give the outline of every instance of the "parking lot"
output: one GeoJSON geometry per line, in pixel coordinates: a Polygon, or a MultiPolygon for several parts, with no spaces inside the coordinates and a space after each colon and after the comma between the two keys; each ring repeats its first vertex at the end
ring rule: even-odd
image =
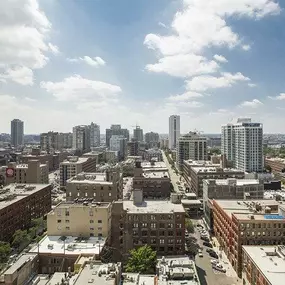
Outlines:
{"type": "Polygon", "coordinates": [[[241,280],[237,276],[224,254],[220,254],[220,253],[214,245],[213,249],[214,251],[218,253],[218,262],[225,271],[226,269],[226,274],[220,271],[212,268],[211,260],[216,258],[211,257],[206,250],[210,247],[203,245],[204,241],[200,239],[200,234],[197,227],[196,228],[197,223],[204,225],[203,224],[202,220],[192,220],[195,227],[195,233],[191,234],[191,238],[195,239],[197,244],[200,248],[203,256],[199,256],[199,253],[195,257],[195,261],[197,269],[198,274],[202,285],[217,285],[215,284],[222,285],[238,285],[242,284],[241,280]]]}

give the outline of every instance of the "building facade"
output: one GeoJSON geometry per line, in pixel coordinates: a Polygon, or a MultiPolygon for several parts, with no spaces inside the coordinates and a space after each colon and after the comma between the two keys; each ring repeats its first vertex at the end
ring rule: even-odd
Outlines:
{"type": "Polygon", "coordinates": [[[144,130],[139,127],[141,126],[136,126],[136,127],[133,131],[133,139],[139,142],[143,142],[144,140],[143,131],[144,130]]]}
{"type": "Polygon", "coordinates": [[[32,220],[42,217],[46,214],[51,210],[51,185],[47,184],[11,184],[1,189],[0,190],[0,241],[11,241],[13,235],[16,230],[21,229],[23,230],[28,228],[32,220]]]}
{"type": "Polygon", "coordinates": [[[131,141],[127,142],[127,152],[128,156],[138,156],[139,154],[139,142],[132,139],[131,141]]]}
{"type": "Polygon", "coordinates": [[[52,236],[95,237],[109,237],[111,229],[111,203],[77,202],[73,202],[63,202],[57,205],[52,211],[47,214],[47,235],[52,236]]]}
{"type": "Polygon", "coordinates": [[[11,121],[11,145],[15,147],[21,146],[24,145],[24,122],[18,119],[15,119],[11,121]]]}
{"type": "Polygon", "coordinates": [[[159,134],[154,132],[149,132],[145,134],[145,141],[147,144],[148,148],[152,148],[160,146],[159,145],[159,134]]]}
{"type": "Polygon", "coordinates": [[[6,172],[9,170],[13,171],[13,175],[7,175],[6,178],[6,184],[17,183],[21,183],[26,184],[24,183],[43,184],[47,184],[49,183],[49,179],[48,175],[49,173],[48,164],[41,164],[39,160],[29,160],[27,164],[25,164],[9,163],[6,172]]]}
{"type": "Polygon", "coordinates": [[[177,144],[177,150],[176,157],[177,165],[180,170],[182,170],[183,166],[183,161],[191,159],[192,160],[207,160],[208,155],[207,154],[207,138],[202,136],[195,132],[191,132],[187,134],[180,137],[177,144]]]}
{"type": "Polygon", "coordinates": [[[113,151],[117,151],[118,153],[118,157],[119,161],[123,160],[126,158],[127,152],[127,142],[125,137],[121,135],[112,135],[112,136],[110,140],[110,150],[113,151]]]}
{"type": "Polygon", "coordinates": [[[92,199],[97,202],[110,202],[122,199],[123,193],[123,179],[122,174],[118,171],[108,170],[104,173],[81,173],[73,177],[67,181],[66,186],[66,199],[69,201],[73,201],[76,199],[92,199]]]}
{"type": "Polygon", "coordinates": [[[86,125],[79,125],[81,126],[77,126],[73,127],[73,149],[75,149],[81,151],[82,153],[90,151],[90,127],[86,125]]]}
{"type": "Polygon", "coordinates": [[[99,125],[92,122],[91,121],[90,128],[90,147],[92,148],[101,146],[100,145],[100,127],[99,125]]]}
{"type": "Polygon", "coordinates": [[[129,130],[127,129],[123,129],[122,130],[121,125],[111,125],[110,129],[106,129],[106,145],[109,149],[110,145],[110,140],[113,134],[114,135],[120,135],[124,136],[127,140],[128,143],[130,137],[129,134],[129,130]]]}
{"type": "Polygon", "coordinates": [[[71,156],[66,158],[68,159],[60,163],[60,168],[59,166],[60,172],[60,184],[61,188],[66,186],[66,181],[72,177],[82,172],[96,172],[96,158],[87,157],[83,157],[71,156]]]}
{"type": "Polygon", "coordinates": [[[238,169],[242,170],[246,172],[262,172],[264,168],[263,151],[263,128],[262,124],[258,123],[254,123],[248,118],[239,118],[236,124],[229,124],[222,126],[221,149],[222,154],[226,155],[227,160],[232,162],[234,167],[238,169]]]}
{"type": "Polygon", "coordinates": [[[178,115],[171,115],[169,118],[169,149],[175,149],[177,146],[177,142],[180,137],[180,116],[178,115]]]}
{"type": "Polygon", "coordinates": [[[214,230],[215,235],[221,247],[225,252],[228,258],[239,277],[241,277],[243,264],[242,255],[242,245],[276,245],[285,244],[285,217],[278,215],[279,202],[272,200],[250,200],[246,201],[228,200],[213,200],[213,208],[214,230]]]}
{"type": "Polygon", "coordinates": [[[156,200],[148,201],[143,201],[143,195],[141,190],[134,190],[133,201],[118,201],[113,203],[111,243],[113,247],[118,249],[124,256],[128,256],[130,250],[147,244],[157,251],[157,254],[162,256],[167,255],[173,255],[184,254],[185,246],[185,210],[181,204],[174,204],[169,201],[156,200]]]}

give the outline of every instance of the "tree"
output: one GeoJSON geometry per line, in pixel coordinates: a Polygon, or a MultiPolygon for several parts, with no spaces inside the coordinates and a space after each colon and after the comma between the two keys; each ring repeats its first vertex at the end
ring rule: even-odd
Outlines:
{"type": "Polygon", "coordinates": [[[194,233],[194,226],[190,218],[186,218],[185,221],[185,227],[189,233],[194,233]]]}
{"type": "Polygon", "coordinates": [[[3,263],[7,262],[9,254],[10,254],[11,250],[9,243],[4,242],[0,241],[0,263],[3,263]]]}
{"type": "Polygon", "coordinates": [[[126,271],[128,272],[146,274],[151,274],[155,272],[156,260],[156,251],[153,251],[151,247],[147,245],[142,246],[137,249],[134,249],[130,251],[130,256],[127,263],[126,267],[126,271]]]}
{"type": "Polygon", "coordinates": [[[22,249],[30,243],[31,239],[31,238],[27,232],[27,230],[18,230],[14,233],[13,237],[12,246],[18,248],[20,250],[22,249]]]}

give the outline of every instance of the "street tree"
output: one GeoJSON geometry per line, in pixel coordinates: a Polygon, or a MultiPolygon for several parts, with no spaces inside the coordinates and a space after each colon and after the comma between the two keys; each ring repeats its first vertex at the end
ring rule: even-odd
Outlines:
{"type": "Polygon", "coordinates": [[[153,251],[151,247],[147,245],[144,245],[144,246],[134,249],[130,251],[130,256],[127,263],[126,267],[126,271],[129,272],[135,273],[137,272],[143,274],[151,274],[155,272],[156,260],[156,251],[153,251]]]}

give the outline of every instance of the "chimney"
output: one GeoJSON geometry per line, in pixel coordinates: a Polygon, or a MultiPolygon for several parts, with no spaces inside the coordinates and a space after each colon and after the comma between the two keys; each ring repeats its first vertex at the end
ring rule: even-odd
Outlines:
{"type": "Polygon", "coordinates": [[[133,204],[136,205],[141,205],[143,202],[143,190],[139,189],[134,189],[133,192],[133,204]]]}

